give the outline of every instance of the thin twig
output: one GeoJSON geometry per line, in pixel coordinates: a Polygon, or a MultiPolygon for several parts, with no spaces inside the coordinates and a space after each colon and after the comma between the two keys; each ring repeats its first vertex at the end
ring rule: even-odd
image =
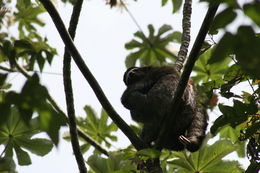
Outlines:
{"type": "Polygon", "coordinates": [[[104,155],[109,156],[108,152],[103,148],[94,140],[88,140],[92,138],[91,137],[79,129],[77,131],[80,137],[87,141],[90,145],[95,146],[95,150],[96,149],[103,154],[106,154],[104,155]]]}
{"type": "Polygon", "coordinates": [[[178,57],[175,63],[175,66],[178,71],[182,71],[181,70],[185,61],[186,57],[188,53],[188,49],[190,42],[190,34],[191,22],[192,4],[192,0],[185,0],[184,6],[183,9],[183,18],[182,23],[183,31],[181,40],[181,44],[180,49],[178,53],[178,57]]]}
{"type": "Polygon", "coordinates": [[[176,90],[174,94],[174,96],[171,108],[174,110],[171,110],[164,120],[164,125],[161,130],[158,138],[156,142],[155,146],[157,149],[161,149],[161,147],[164,142],[164,140],[168,134],[167,130],[174,120],[173,117],[176,117],[174,116],[178,111],[180,103],[181,98],[185,89],[191,73],[193,67],[199,55],[202,46],[209,29],[211,24],[213,20],[219,5],[219,3],[212,3],[214,4],[210,4],[209,8],[203,22],[199,32],[195,41],[192,49],[186,64],[185,66],[176,90]]]}
{"type": "Polygon", "coordinates": [[[123,7],[129,15],[130,17],[138,28],[138,29],[145,39],[145,40],[151,48],[153,48],[153,44],[152,43],[146,36],[143,31],[141,27],[138,23],[131,11],[127,8],[126,4],[121,0],[120,0],[120,4],[121,3],[123,7]]]}
{"type": "Polygon", "coordinates": [[[128,138],[136,149],[142,149],[147,147],[147,146],[134,132],[119,115],[114,109],[105,95],[103,91],[93,75],[88,68],[73,42],[73,41],[68,33],[64,24],[61,18],[56,9],[50,0],[40,0],[40,1],[43,5],[50,15],[63,41],[66,47],[69,51],[73,59],[83,75],[90,85],[97,97],[103,108],[105,109],[109,116],[114,122],[123,132],[128,138]]]}
{"type": "MultiPolygon", "coordinates": [[[[247,77],[245,77],[251,88],[253,92],[254,97],[257,98],[257,97],[254,87],[253,89],[253,85],[247,77]]],[[[231,57],[233,61],[236,65],[238,65],[237,61],[232,57],[231,57]]]]}
{"type": "MultiPolygon", "coordinates": [[[[96,149],[100,152],[108,156],[108,152],[99,145],[101,144],[99,144],[93,139],[89,136],[83,132],[78,128],[77,129],[79,136],[83,138],[84,140],[90,144],[96,149]]],[[[48,93],[47,99],[49,102],[57,112],[66,117],[68,116],[63,112],[63,111],[57,104],[50,94],[48,93]]],[[[31,74],[30,76],[29,73],[25,70],[15,61],[15,65],[19,72],[23,74],[27,79],[29,79],[31,78],[31,74]]]]}
{"type": "MultiPolygon", "coordinates": [[[[9,72],[19,72],[17,70],[9,68],[2,66],[0,66],[0,70],[6,71],[9,72]]],[[[61,73],[49,72],[43,72],[35,70],[33,71],[36,72],[44,74],[57,75],[63,75],[61,73]]]]}
{"type": "MultiPolygon", "coordinates": [[[[67,111],[69,123],[69,129],[71,138],[71,142],[74,154],[75,157],[77,162],[80,173],[86,173],[87,171],[85,164],[84,159],[80,150],[80,145],[79,145],[77,129],[76,119],[74,105],[73,91],[72,87],[71,74],[71,57],[65,46],[64,50],[63,67],[63,78],[65,95],[66,97],[67,111]]],[[[73,8],[73,9],[68,30],[70,35],[72,39],[74,39],[78,22],[80,15],[80,13],[82,8],[83,0],[77,0],[73,8]]]]}
{"type": "Polygon", "coordinates": [[[0,70],[2,70],[10,72],[17,72],[13,69],[2,66],[0,66],[0,70]]]}

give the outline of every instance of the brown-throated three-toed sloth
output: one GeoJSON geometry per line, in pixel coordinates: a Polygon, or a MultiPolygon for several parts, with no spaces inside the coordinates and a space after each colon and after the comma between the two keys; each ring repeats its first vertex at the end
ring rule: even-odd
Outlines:
{"type": "MultiPolygon", "coordinates": [[[[173,97],[180,78],[180,74],[174,67],[170,66],[156,67],[149,66],[147,67],[132,67],[127,70],[124,75],[124,82],[127,87],[122,96],[121,101],[124,106],[129,109],[133,120],[143,123],[143,129],[142,127],[141,137],[150,147],[152,143],[157,140],[160,130],[163,125],[163,119],[170,113],[173,97]]],[[[180,101],[180,105],[178,113],[174,115],[174,121],[168,130],[169,134],[162,144],[161,148],[164,148],[177,151],[182,150],[185,148],[190,151],[193,152],[198,150],[205,136],[205,132],[207,125],[207,118],[205,112],[198,103],[196,98],[196,94],[194,90],[194,86],[192,84],[188,84],[180,101]]]]}

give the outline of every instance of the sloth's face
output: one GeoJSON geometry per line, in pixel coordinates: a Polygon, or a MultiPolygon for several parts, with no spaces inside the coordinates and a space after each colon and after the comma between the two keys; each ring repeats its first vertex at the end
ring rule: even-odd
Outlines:
{"type": "Polygon", "coordinates": [[[143,79],[147,74],[150,69],[150,67],[144,67],[140,68],[136,67],[132,67],[130,68],[125,72],[124,77],[124,82],[127,86],[137,82],[143,79]]]}

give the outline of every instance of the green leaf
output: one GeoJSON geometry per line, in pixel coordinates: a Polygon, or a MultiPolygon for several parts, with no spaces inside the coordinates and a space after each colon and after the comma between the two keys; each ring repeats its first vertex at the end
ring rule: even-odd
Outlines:
{"type": "Polygon", "coordinates": [[[233,65],[230,67],[229,67],[224,76],[224,80],[226,81],[230,81],[234,79],[238,78],[244,74],[240,67],[241,66],[239,66],[235,64],[233,65]]]}
{"type": "Polygon", "coordinates": [[[220,28],[223,28],[230,23],[235,19],[237,15],[233,10],[233,9],[229,7],[227,8],[218,14],[215,18],[210,29],[209,33],[212,34],[217,30],[220,28]]]}
{"type": "Polygon", "coordinates": [[[130,49],[136,48],[141,46],[142,45],[139,41],[132,39],[134,40],[132,40],[129,42],[125,44],[125,48],[129,50],[130,49]]]}
{"type": "Polygon", "coordinates": [[[88,164],[95,173],[104,173],[109,172],[111,171],[108,164],[107,164],[105,159],[100,157],[101,156],[95,155],[93,155],[89,157],[87,162],[88,164]]]}
{"type": "Polygon", "coordinates": [[[138,52],[134,52],[128,55],[125,60],[125,64],[127,68],[129,68],[135,66],[136,62],[140,56],[140,53],[143,53],[139,51],[138,52]]]}
{"type": "Polygon", "coordinates": [[[24,39],[20,39],[22,40],[15,40],[14,43],[14,47],[17,48],[30,49],[28,50],[33,49],[33,45],[28,41],[24,39]]]}
{"type": "Polygon", "coordinates": [[[224,160],[218,163],[219,164],[214,165],[209,168],[207,168],[207,172],[209,172],[216,173],[214,172],[221,173],[244,173],[244,171],[241,166],[241,164],[237,161],[228,161],[224,160]]]}
{"type": "MultiPolygon", "coordinates": [[[[34,112],[35,111],[39,113],[39,116],[40,126],[42,130],[46,131],[56,145],[58,144],[59,135],[59,131],[60,127],[66,124],[67,118],[63,115],[60,114],[56,112],[53,108],[47,101],[48,95],[49,95],[47,89],[43,86],[39,84],[39,78],[36,73],[32,78],[27,81],[22,89],[21,95],[22,101],[19,106],[25,109],[32,108],[34,112]]],[[[31,113],[29,117],[23,117],[26,123],[31,117],[31,113]]]]}
{"type": "Polygon", "coordinates": [[[12,159],[8,158],[0,158],[0,172],[3,173],[17,173],[15,170],[16,166],[14,161],[12,159]]]}
{"type": "Polygon", "coordinates": [[[112,122],[111,123],[107,123],[109,122],[107,113],[103,110],[102,109],[101,114],[99,117],[96,113],[90,106],[86,105],[84,108],[84,109],[86,113],[86,117],[84,118],[78,118],[78,125],[82,131],[97,141],[99,144],[104,143],[105,143],[107,147],[111,147],[111,145],[110,141],[117,141],[117,137],[111,134],[113,132],[118,130],[117,126],[112,122]]]}
{"type": "Polygon", "coordinates": [[[25,151],[22,149],[26,149],[31,152],[38,155],[43,156],[50,152],[53,146],[52,142],[46,139],[37,138],[31,139],[33,135],[40,133],[39,127],[36,119],[30,120],[30,122],[26,123],[22,120],[18,110],[15,106],[11,106],[11,112],[7,119],[6,123],[0,126],[0,144],[6,144],[5,156],[9,158],[13,158],[13,149],[15,150],[19,165],[27,165],[31,164],[31,162],[29,154],[25,151]]]}
{"type": "Polygon", "coordinates": [[[248,120],[248,115],[255,115],[258,110],[257,106],[254,104],[247,104],[240,102],[242,101],[234,100],[234,104],[233,107],[220,104],[219,103],[219,108],[223,115],[222,115],[216,119],[213,125],[210,130],[211,130],[211,133],[215,134],[219,128],[224,126],[228,124],[232,126],[233,127],[235,127],[240,124],[248,120]]]}
{"type": "Polygon", "coordinates": [[[22,2],[23,2],[25,7],[29,7],[31,4],[31,0],[22,0],[22,2]]]}
{"type": "Polygon", "coordinates": [[[167,33],[167,32],[172,30],[173,28],[169,25],[164,24],[163,26],[159,28],[157,37],[159,37],[165,33],[167,33]]]}
{"type": "Polygon", "coordinates": [[[48,104],[46,104],[38,110],[38,111],[40,115],[39,119],[40,123],[40,126],[42,130],[47,132],[47,133],[56,146],[57,145],[59,141],[59,131],[61,127],[62,126],[66,125],[67,118],[53,110],[52,106],[48,104]]]}
{"type": "Polygon", "coordinates": [[[174,152],[174,160],[169,162],[175,169],[176,167],[176,172],[201,172],[214,173],[218,172],[218,173],[241,172],[242,170],[239,166],[239,162],[231,162],[222,160],[223,158],[232,152],[235,151],[236,147],[228,140],[220,140],[211,145],[208,145],[204,144],[199,151],[192,153],[188,154],[185,152],[174,152]],[[230,167],[228,167],[228,164],[230,164],[230,167]]]}
{"type": "Polygon", "coordinates": [[[159,157],[161,153],[160,151],[155,149],[149,148],[147,149],[143,149],[138,151],[137,154],[139,156],[143,157],[144,156],[150,158],[159,158],[159,157]]]}
{"type": "Polygon", "coordinates": [[[259,78],[260,74],[259,65],[260,67],[260,50],[258,45],[260,45],[260,38],[257,37],[252,27],[250,26],[242,26],[240,27],[239,27],[238,31],[235,37],[236,37],[236,42],[234,48],[234,52],[239,65],[241,66],[241,68],[254,77],[259,78]],[[243,49],[240,48],[242,47],[243,49]]]}
{"type": "Polygon", "coordinates": [[[42,52],[40,52],[36,54],[36,60],[38,64],[40,71],[42,72],[45,62],[45,60],[42,55],[42,52]]]}
{"type": "Polygon", "coordinates": [[[237,152],[238,156],[242,158],[243,157],[245,157],[245,141],[241,141],[238,139],[240,135],[240,131],[242,130],[242,126],[240,125],[235,128],[231,128],[233,127],[227,125],[227,126],[221,128],[220,133],[219,131],[220,137],[221,138],[229,138],[234,144],[235,145],[237,146],[237,152]]]}
{"type": "Polygon", "coordinates": [[[60,127],[66,125],[67,119],[65,115],[58,113],[47,101],[48,96],[49,98],[49,93],[45,87],[39,84],[39,78],[36,73],[32,78],[28,79],[22,89],[21,93],[19,94],[12,92],[7,93],[5,98],[6,104],[14,104],[19,112],[21,120],[28,126],[32,118],[33,112],[37,112],[38,114],[37,120],[38,118],[40,128],[48,134],[52,140],[57,146],[58,142],[59,136],[59,131],[60,127]]]}
{"type": "Polygon", "coordinates": [[[236,147],[228,140],[220,140],[218,141],[217,141],[212,145],[208,147],[203,148],[202,151],[198,151],[200,152],[199,155],[198,160],[200,164],[199,168],[204,168],[205,172],[213,166],[217,164],[219,162],[221,162],[224,157],[234,151],[235,151],[236,147]]]}
{"type": "Polygon", "coordinates": [[[210,58],[212,54],[212,49],[209,49],[202,54],[201,54],[198,60],[197,60],[193,69],[193,71],[197,73],[197,74],[194,78],[196,81],[197,82],[201,81],[205,83],[205,82],[214,81],[216,86],[223,83],[222,79],[223,73],[224,75],[227,69],[228,71],[228,67],[231,60],[230,58],[225,58],[224,60],[215,62],[213,63],[208,63],[212,60],[210,58]]]}
{"type": "MultiPolygon", "coordinates": [[[[10,115],[11,112],[10,107],[11,109],[10,104],[6,103],[0,103],[0,115],[1,113],[0,120],[0,126],[5,123],[6,123],[6,121],[10,115]]],[[[1,141],[0,143],[1,145],[1,141]]]]}
{"type": "Polygon", "coordinates": [[[178,31],[177,31],[172,34],[172,38],[175,42],[180,43],[181,43],[181,41],[182,33],[178,31]]]}
{"type": "Polygon", "coordinates": [[[16,139],[16,143],[24,148],[25,148],[31,152],[37,155],[42,156],[46,155],[47,154],[51,151],[53,147],[53,143],[50,140],[41,138],[27,139],[23,137],[24,138],[20,138],[16,139]]]}
{"type": "Polygon", "coordinates": [[[246,129],[245,138],[248,138],[254,134],[255,134],[259,131],[260,127],[260,122],[256,122],[254,123],[246,129]]]}
{"type": "Polygon", "coordinates": [[[258,1],[254,1],[253,3],[249,4],[245,4],[243,7],[244,13],[249,17],[260,27],[260,17],[259,13],[260,9],[260,2],[258,1]]]}
{"type": "Polygon", "coordinates": [[[166,6],[164,5],[166,4],[168,0],[162,0],[162,6],[166,6]]]}
{"type": "Polygon", "coordinates": [[[14,147],[17,157],[19,165],[29,165],[31,164],[31,160],[29,154],[20,148],[19,146],[15,145],[14,147]]]}
{"type": "Polygon", "coordinates": [[[149,24],[148,26],[149,34],[148,38],[152,39],[154,35],[155,30],[153,26],[154,25],[149,24]]]}
{"type": "Polygon", "coordinates": [[[226,32],[224,36],[221,39],[215,48],[212,54],[210,59],[209,59],[208,63],[211,64],[222,61],[231,53],[232,53],[233,47],[232,47],[236,41],[234,36],[231,33],[227,32],[226,32]]]}
{"type": "Polygon", "coordinates": [[[211,134],[216,135],[216,134],[220,127],[222,127],[228,124],[229,123],[227,117],[226,117],[223,115],[220,116],[215,120],[213,125],[211,126],[210,130],[211,134]]]}
{"type": "Polygon", "coordinates": [[[180,8],[182,4],[183,0],[172,0],[173,8],[173,13],[177,12],[180,8]]]}
{"type": "Polygon", "coordinates": [[[98,130],[94,127],[97,127],[98,123],[98,119],[96,115],[96,113],[93,109],[93,108],[87,105],[84,107],[84,109],[86,113],[86,119],[89,124],[92,128],[94,130],[98,130]]]}
{"type": "Polygon", "coordinates": [[[178,42],[180,41],[181,33],[179,32],[171,32],[172,28],[170,25],[164,25],[160,27],[157,34],[155,34],[155,30],[153,26],[154,25],[148,25],[149,34],[148,38],[145,37],[142,32],[138,31],[134,35],[136,38],[125,44],[125,48],[129,50],[134,50],[134,52],[130,53],[127,57],[125,63],[127,68],[128,67],[135,66],[139,59],[141,66],[152,65],[161,65],[165,63],[167,63],[167,58],[171,61],[175,59],[177,55],[175,55],[168,50],[167,50],[166,46],[171,42],[178,42]]]}
{"type": "Polygon", "coordinates": [[[90,144],[88,143],[86,143],[80,146],[80,151],[83,153],[87,152],[89,150],[90,146],[90,144]]]}
{"type": "MultiPolygon", "coordinates": [[[[180,8],[182,4],[183,0],[171,0],[173,8],[173,13],[177,12],[180,8]]],[[[164,6],[165,6],[168,1],[169,0],[162,0],[162,1],[161,5],[164,6]]]]}
{"type": "MultiPolygon", "coordinates": [[[[14,12],[15,18],[15,22],[16,20],[19,24],[19,28],[22,29],[23,27],[27,29],[29,32],[37,29],[31,24],[36,24],[42,26],[44,26],[44,24],[37,16],[45,11],[42,7],[38,5],[39,6],[29,5],[31,6],[26,6],[20,1],[19,3],[19,0],[16,6],[18,10],[15,14],[14,12]]],[[[20,31],[21,33],[21,30],[20,31]]]]}
{"type": "Polygon", "coordinates": [[[232,107],[220,104],[219,103],[219,108],[221,112],[227,116],[231,117],[236,115],[236,112],[234,108],[232,107]]]}
{"type": "Polygon", "coordinates": [[[126,158],[125,153],[120,152],[116,152],[112,153],[113,152],[109,153],[109,157],[108,158],[104,158],[97,154],[90,156],[87,162],[91,169],[96,173],[129,173],[134,171],[135,173],[136,169],[135,166],[132,161],[126,158]]]}

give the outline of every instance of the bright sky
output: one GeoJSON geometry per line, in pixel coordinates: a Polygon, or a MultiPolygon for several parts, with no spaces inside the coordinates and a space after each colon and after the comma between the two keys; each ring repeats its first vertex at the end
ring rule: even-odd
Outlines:
{"type": "MultiPolygon", "coordinates": [[[[76,36],[75,43],[86,63],[96,78],[112,104],[117,111],[127,123],[131,122],[130,113],[120,104],[120,97],[125,87],[123,83],[122,78],[125,68],[124,61],[126,56],[129,52],[124,49],[124,44],[133,38],[133,33],[137,31],[137,27],[126,12],[121,13],[118,9],[111,9],[105,4],[104,0],[92,1],[85,1],[82,10],[81,17],[76,36]]],[[[161,8],[161,0],[152,1],[150,0],[140,0],[136,3],[131,0],[127,3],[129,9],[133,14],[144,31],[147,32],[147,24],[153,24],[156,29],[165,24],[170,24],[176,30],[181,31],[181,13],[172,15],[172,7],[170,2],[166,7],[161,8]]],[[[20,173],[42,173],[51,172],[74,173],[78,172],[77,166],[73,155],[70,143],[61,140],[58,148],[54,148],[51,153],[44,157],[32,156],[32,165],[20,167],[19,165],[17,169],[20,173]]],[[[51,67],[46,66],[44,72],[51,72],[58,73],[61,75],[56,75],[44,73],[42,76],[42,83],[47,86],[52,96],[63,109],[66,110],[64,93],[63,89],[62,72],[62,61],[64,45],[49,16],[47,14],[42,17],[47,24],[45,28],[39,30],[40,33],[47,36],[51,45],[57,48],[60,56],[56,56],[51,67]]],[[[84,116],[83,107],[87,104],[91,105],[99,114],[101,107],[91,89],[73,62],[72,72],[75,106],[77,115],[84,116]]],[[[197,0],[193,2],[192,29],[191,27],[192,42],[194,40],[206,11],[206,4],[200,2],[200,5],[197,0]]],[[[69,22],[70,16],[72,10],[70,5],[66,5],[59,3],[59,12],[67,26],[69,22]]],[[[116,146],[117,148],[127,146],[130,142],[120,131],[120,136],[119,141],[116,146]]],[[[25,79],[19,75],[14,78],[21,84],[20,80],[25,79]]],[[[86,160],[91,153],[85,155],[86,160]]]]}

